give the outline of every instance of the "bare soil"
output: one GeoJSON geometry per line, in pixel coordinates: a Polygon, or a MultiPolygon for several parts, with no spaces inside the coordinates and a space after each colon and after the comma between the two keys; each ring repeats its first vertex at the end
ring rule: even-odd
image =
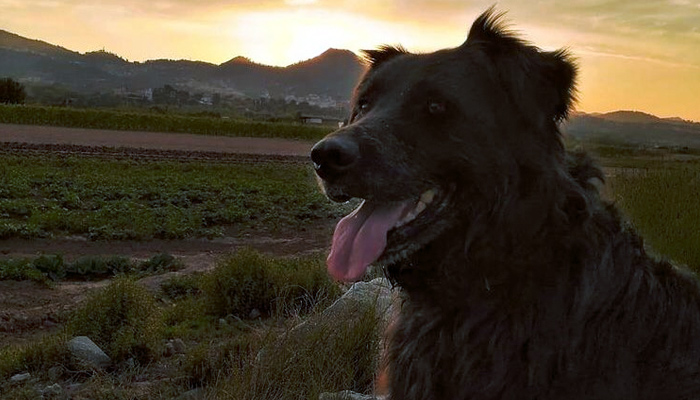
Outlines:
{"type": "MultiPolygon", "coordinates": [[[[249,163],[273,162],[280,163],[307,163],[311,142],[277,139],[225,137],[168,133],[112,131],[0,124],[0,153],[56,153],[90,157],[192,160],[211,160],[216,162],[249,163]]],[[[328,249],[333,224],[323,222],[311,229],[288,231],[231,232],[230,236],[211,240],[206,239],[133,241],[89,241],[81,237],[30,240],[18,239],[0,240],[0,258],[34,257],[40,254],[61,254],[68,261],[87,255],[121,255],[137,259],[146,259],[158,253],[166,252],[182,259],[186,266],[182,271],[142,279],[146,286],[157,292],[161,282],[173,274],[183,274],[211,269],[221,257],[243,246],[248,246],[273,255],[295,255],[328,249]]],[[[52,287],[32,282],[0,281],[0,346],[24,342],[37,335],[59,328],[65,313],[85,298],[90,291],[104,286],[107,282],[60,282],[52,287]]]]}

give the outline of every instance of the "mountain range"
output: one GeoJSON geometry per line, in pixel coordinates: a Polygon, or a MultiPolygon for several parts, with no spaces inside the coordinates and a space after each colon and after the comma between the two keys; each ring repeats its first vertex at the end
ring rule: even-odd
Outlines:
{"type": "Polygon", "coordinates": [[[285,67],[276,67],[257,64],[244,57],[236,57],[220,65],[203,62],[182,60],[155,60],[143,62],[130,62],[114,54],[104,51],[87,52],[83,54],[41,41],[28,39],[0,29],[0,76],[8,76],[29,84],[60,84],[80,93],[89,93],[114,90],[137,91],[169,85],[194,91],[214,92],[252,97],[264,96],[277,97],[315,95],[340,100],[347,100],[358,78],[365,68],[361,60],[351,51],[330,49],[317,57],[285,67]]]}
{"type": "MultiPolygon", "coordinates": [[[[104,51],[87,52],[83,54],[41,41],[28,39],[0,29],[0,77],[12,77],[28,85],[47,85],[58,84],[80,93],[89,93],[110,91],[133,92],[170,85],[195,92],[216,93],[257,98],[261,96],[283,98],[290,96],[301,98],[312,96],[329,98],[341,104],[348,101],[353,88],[365,68],[363,63],[352,51],[331,49],[314,58],[285,67],[275,67],[258,64],[245,57],[239,56],[219,65],[204,62],[181,60],[155,60],[143,62],[130,62],[114,54],[104,51]]],[[[637,111],[617,111],[609,113],[575,113],[561,127],[565,133],[581,140],[609,141],[648,146],[684,146],[700,148],[700,123],[674,118],[663,118],[637,111]]]]}
{"type": "Polygon", "coordinates": [[[686,147],[700,149],[700,123],[681,119],[676,117],[662,118],[646,113],[638,111],[616,111],[608,113],[575,113],[562,126],[562,132],[581,140],[617,143],[623,143],[628,145],[649,146],[686,147]]]}

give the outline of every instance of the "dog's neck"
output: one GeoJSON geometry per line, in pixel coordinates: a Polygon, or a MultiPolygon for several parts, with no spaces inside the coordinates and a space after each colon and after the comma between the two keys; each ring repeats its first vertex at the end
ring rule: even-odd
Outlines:
{"type": "MultiPolygon", "coordinates": [[[[562,235],[570,234],[572,229],[584,229],[581,223],[572,224],[571,215],[563,215],[571,200],[563,196],[552,196],[549,200],[530,202],[520,199],[509,203],[511,207],[518,206],[493,215],[508,215],[500,218],[483,216],[483,220],[469,218],[447,230],[439,237],[405,259],[384,269],[389,279],[403,288],[410,297],[420,297],[425,301],[441,301],[445,307],[465,302],[455,300],[467,294],[474,295],[478,294],[492,298],[501,296],[505,300],[526,298],[529,286],[547,287],[553,280],[568,279],[568,262],[561,263],[561,271],[546,270],[541,266],[558,264],[554,260],[570,260],[576,257],[577,250],[561,239],[562,235]],[[464,238],[459,246],[455,246],[455,237],[464,238]],[[560,202],[559,207],[554,207],[551,202],[560,202]]],[[[552,193],[567,193],[564,191],[555,191],[552,193]]]]}

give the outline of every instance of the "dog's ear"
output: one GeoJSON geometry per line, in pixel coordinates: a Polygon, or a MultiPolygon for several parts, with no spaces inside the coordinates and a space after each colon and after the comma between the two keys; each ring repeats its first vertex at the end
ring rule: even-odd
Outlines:
{"type": "Polygon", "coordinates": [[[558,50],[551,52],[539,52],[540,59],[537,68],[543,82],[544,86],[541,87],[543,98],[549,100],[549,104],[544,104],[549,112],[558,121],[566,118],[575,99],[575,81],[577,69],[570,54],[565,50],[558,50]]]}
{"type": "Polygon", "coordinates": [[[408,54],[408,51],[400,45],[396,46],[382,45],[378,49],[372,50],[361,50],[361,52],[365,61],[370,67],[370,68],[374,68],[385,62],[390,60],[399,55],[408,54]]]}
{"type": "Polygon", "coordinates": [[[479,47],[493,63],[493,68],[504,83],[515,103],[521,106],[528,115],[539,115],[550,121],[558,121],[567,117],[571,106],[574,101],[576,68],[571,56],[565,49],[551,52],[542,51],[519,38],[506,28],[503,18],[504,13],[497,13],[492,6],[475,20],[471,28],[467,39],[461,48],[479,47]]]}

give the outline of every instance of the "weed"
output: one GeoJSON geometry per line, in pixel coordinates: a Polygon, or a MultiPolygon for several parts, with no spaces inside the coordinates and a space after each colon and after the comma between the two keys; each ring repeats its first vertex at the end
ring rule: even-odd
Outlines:
{"type": "Polygon", "coordinates": [[[7,347],[0,350],[0,378],[6,378],[14,374],[24,372],[29,372],[34,373],[38,371],[43,372],[56,365],[67,364],[69,359],[68,351],[65,345],[68,337],[64,331],[59,333],[45,336],[39,339],[26,344],[7,347]]]}
{"type": "Polygon", "coordinates": [[[160,315],[160,310],[153,297],[147,290],[128,278],[118,277],[105,288],[93,294],[71,317],[67,325],[70,333],[76,336],[84,335],[89,337],[111,357],[118,361],[122,361],[130,357],[134,357],[141,361],[147,361],[158,353],[162,331],[162,321],[160,315]]]}
{"type": "Polygon", "coordinates": [[[49,279],[55,281],[64,279],[79,280],[97,280],[115,276],[127,274],[137,276],[141,276],[179,270],[183,265],[182,261],[169,254],[161,253],[139,263],[132,262],[129,258],[122,256],[84,256],[70,263],[65,262],[61,255],[42,255],[34,259],[16,259],[0,260],[0,280],[31,280],[39,282],[48,283],[49,279]]]}

